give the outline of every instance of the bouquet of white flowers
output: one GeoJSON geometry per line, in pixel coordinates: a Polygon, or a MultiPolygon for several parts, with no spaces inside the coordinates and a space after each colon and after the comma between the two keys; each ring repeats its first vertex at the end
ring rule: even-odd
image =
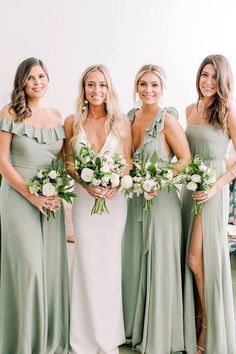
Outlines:
{"type": "MultiPolygon", "coordinates": [[[[122,176],[123,169],[127,166],[127,162],[123,156],[117,153],[111,153],[107,151],[100,155],[95,153],[93,149],[84,144],[80,144],[82,145],[78,152],[74,152],[73,156],[75,160],[75,169],[79,176],[82,182],[88,185],[95,186],[110,187],[114,188],[120,186],[120,180],[122,176]]],[[[105,202],[105,198],[101,197],[95,199],[95,203],[92,209],[91,214],[97,214],[101,215],[104,213],[109,213],[105,202]]]]}
{"type": "Polygon", "coordinates": [[[150,194],[150,192],[155,192],[159,190],[163,190],[167,189],[168,191],[172,188],[176,188],[176,184],[179,182],[174,176],[173,171],[174,163],[169,163],[163,162],[158,156],[155,151],[150,159],[146,161],[142,161],[136,158],[133,161],[133,168],[130,172],[130,175],[122,177],[121,184],[121,188],[123,195],[131,199],[135,193],[136,196],[143,194],[144,198],[144,209],[149,210],[153,202],[154,195],[150,194]]]}
{"type": "MultiPolygon", "coordinates": [[[[53,160],[50,167],[46,168],[40,168],[36,176],[26,181],[26,184],[29,189],[30,193],[37,196],[42,195],[48,197],[53,197],[58,196],[63,199],[69,203],[72,203],[72,198],[77,196],[75,194],[71,189],[73,181],[71,177],[67,173],[64,168],[64,162],[61,160],[53,160]]],[[[46,221],[52,220],[56,218],[56,212],[46,209],[46,221]]]]}
{"type": "MultiPolygon", "coordinates": [[[[207,166],[203,163],[203,157],[200,155],[196,155],[192,163],[189,164],[183,172],[182,177],[182,182],[185,184],[187,189],[193,191],[209,191],[212,187],[216,179],[215,172],[211,167],[207,166]]],[[[203,211],[203,203],[195,201],[192,211],[195,214],[201,214],[203,211]]]]}

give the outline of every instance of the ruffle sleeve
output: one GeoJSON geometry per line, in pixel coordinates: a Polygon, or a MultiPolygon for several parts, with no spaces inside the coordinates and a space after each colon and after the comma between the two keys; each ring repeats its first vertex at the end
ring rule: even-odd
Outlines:
{"type": "Polygon", "coordinates": [[[32,139],[36,139],[38,143],[43,144],[52,144],[58,141],[59,140],[65,139],[65,135],[64,128],[62,125],[56,127],[50,128],[39,128],[29,124],[27,124],[23,122],[17,123],[12,120],[13,119],[0,118],[0,131],[3,131],[11,133],[18,136],[26,136],[32,139]]]}

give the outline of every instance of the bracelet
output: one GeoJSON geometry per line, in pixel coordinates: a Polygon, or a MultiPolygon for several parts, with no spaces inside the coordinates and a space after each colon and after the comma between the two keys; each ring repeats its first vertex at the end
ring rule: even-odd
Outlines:
{"type": "Polygon", "coordinates": [[[236,178],[236,172],[235,172],[230,169],[227,171],[232,174],[230,175],[233,175],[234,178],[236,178]]]}

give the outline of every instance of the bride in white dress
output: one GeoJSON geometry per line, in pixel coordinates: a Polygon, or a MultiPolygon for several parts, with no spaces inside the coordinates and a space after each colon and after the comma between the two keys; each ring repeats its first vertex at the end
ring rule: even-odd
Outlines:
{"type": "MultiPolygon", "coordinates": [[[[131,147],[131,135],[130,126],[127,118],[120,113],[117,107],[117,97],[112,84],[109,72],[102,64],[87,68],[82,76],[80,84],[80,94],[77,101],[76,114],[68,117],[65,122],[67,159],[69,172],[76,181],[75,186],[77,197],[74,201],[72,210],[73,220],[76,236],[75,249],[71,272],[70,299],[71,318],[70,327],[70,354],[119,354],[118,346],[125,342],[122,305],[121,284],[121,241],[126,219],[126,201],[116,188],[89,187],[81,184],[72,166],[73,159],[67,155],[72,153],[73,149],[78,150],[81,143],[91,146],[95,152],[101,154],[106,151],[122,153],[130,165],[131,147]],[[91,215],[91,211],[94,204],[94,199],[101,196],[105,197],[109,214],[97,215],[91,215]]],[[[128,169],[123,173],[127,173],[128,169]]]]}

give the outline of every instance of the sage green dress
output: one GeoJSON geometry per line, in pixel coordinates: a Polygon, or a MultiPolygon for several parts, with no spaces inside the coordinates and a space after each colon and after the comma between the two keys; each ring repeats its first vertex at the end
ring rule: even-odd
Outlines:
{"type": "MultiPolygon", "coordinates": [[[[180,202],[176,190],[170,192],[164,191],[160,192],[154,200],[150,211],[144,211],[143,206],[143,196],[135,197],[129,200],[127,220],[123,241],[123,300],[126,341],[135,350],[147,354],[170,354],[184,351],[183,318],[181,263],[181,228],[181,215],[180,202]]],[[[163,109],[157,115],[146,129],[143,142],[134,155],[143,160],[150,158],[155,151],[166,161],[170,160],[173,155],[167,157],[160,134],[164,126],[167,109],[163,109]]],[[[131,123],[134,118],[135,110],[129,112],[131,123]]],[[[168,109],[172,113],[177,112],[172,109],[168,109]]]]}
{"type": "MultiPolygon", "coordinates": [[[[227,235],[227,228],[229,204],[229,191],[228,184],[204,204],[204,210],[202,216],[203,248],[204,275],[205,289],[205,297],[207,320],[207,333],[206,354],[236,354],[235,337],[234,312],[232,290],[231,274],[227,235]]],[[[205,164],[214,168],[217,178],[225,173],[225,161],[227,157],[230,141],[229,135],[221,130],[216,128],[212,125],[191,125],[187,127],[186,132],[193,158],[197,154],[201,154],[204,158],[205,164]]],[[[193,276],[187,264],[189,243],[190,243],[194,216],[191,212],[194,202],[191,196],[191,191],[185,190],[182,204],[183,215],[184,233],[186,238],[187,250],[185,280],[185,316],[185,338],[187,354],[196,354],[196,349],[195,316],[194,306],[193,276]]]]}
{"type": "MultiPolygon", "coordinates": [[[[35,207],[13,188],[3,179],[1,189],[1,240],[2,238],[0,289],[0,354],[67,354],[68,342],[68,280],[66,244],[63,209],[61,208],[55,221],[46,222],[39,210],[35,207]]],[[[0,119],[0,130],[4,132],[10,132],[12,136],[10,155],[11,163],[24,180],[36,175],[39,167],[47,167],[60,151],[65,137],[63,127],[41,129],[24,123],[16,123],[10,119],[0,119]]]]}

